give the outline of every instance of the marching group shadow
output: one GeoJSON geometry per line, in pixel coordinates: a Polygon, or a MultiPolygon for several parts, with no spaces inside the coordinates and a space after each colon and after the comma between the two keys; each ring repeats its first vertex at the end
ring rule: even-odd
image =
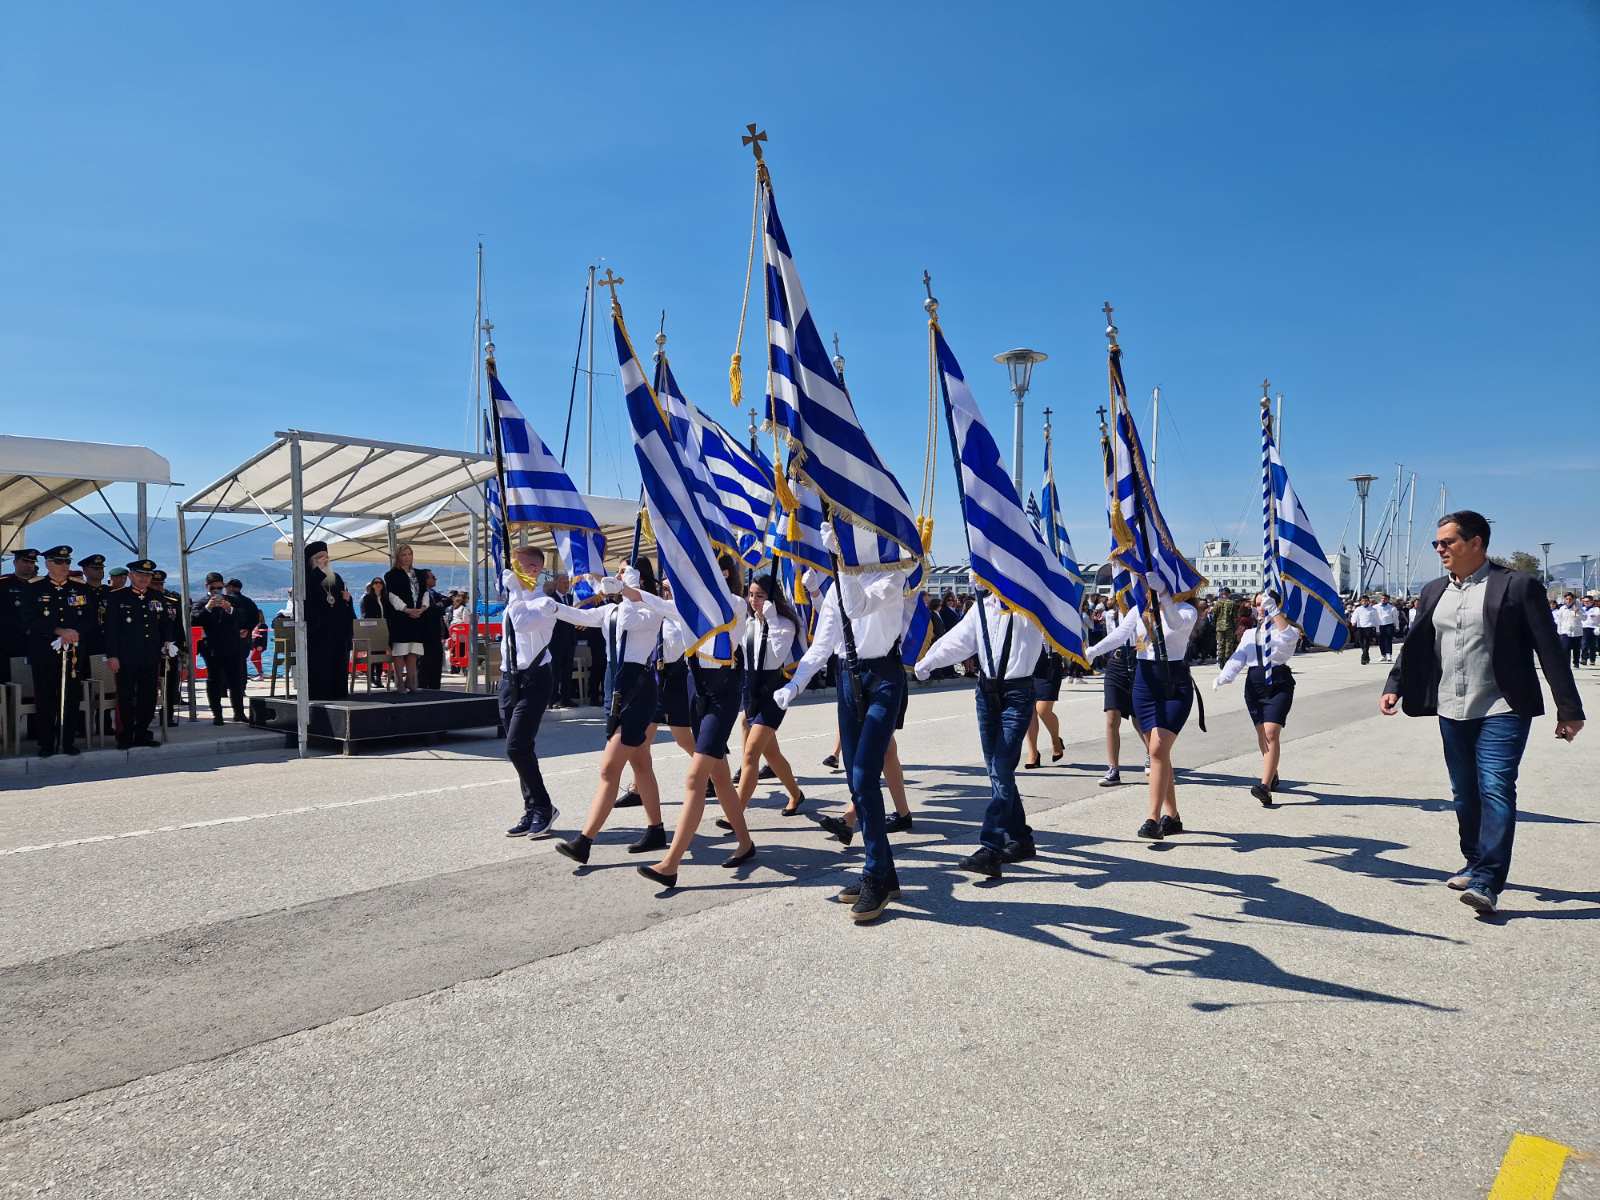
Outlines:
{"type": "MultiPolygon", "coordinates": [[[[1151,976],[1174,976],[1267,987],[1310,998],[1410,1006],[1436,1011],[1456,1011],[1426,1001],[1291,972],[1258,950],[1177,920],[1075,901],[1022,901],[1006,895],[1008,881],[1049,884],[1083,893],[1114,885],[1145,883],[1184,889],[1237,904],[1238,916],[1196,916],[1212,926],[1260,924],[1457,944],[1452,938],[1350,913],[1289,887],[1272,875],[1184,866],[1180,860],[1185,847],[1226,848],[1243,855],[1269,851],[1308,851],[1314,864],[1404,887],[1441,887],[1449,872],[1388,857],[1412,848],[1400,842],[1333,832],[1304,835],[1192,829],[1159,842],[1036,831],[1037,860],[1007,866],[1001,880],[977,880],[954,865],[974,845],[989,791],[983,767],[959,767],[941,772],[984,776],[983,783],[925,783],[913,787],[915,831],[893,838],[896,865],[905,894],[885,914],[889,920],[923,920],[984,930],[1119,964],[1151,976]],[[1155,961],[1133,962],[1118,949],[1165,955],[1155,961]]],[[[767,889],[805,882],[861,861],[859,836],[842,855],[840,846],[814,827],[812,806],[792,821],[777,816],[759,797],[749,812],[760,855],[728,877],[702,883],[705,865],[728,849],[702,835],[685,866],[685,882],[676,892],[767,889]],[[749,877],[756,867],[778,879],[749,877]],[[807,841],[772,836],[793,831],[807,841]]],[[[1499,919],[1600,920],[1600,893],[1510,884],[1499,919]],[[1529,895],[1539,905],[1581,903],[1588,907],[1545,911],[1514,907],[1529,895]]],[[[1442,801],[1319,792],[1304,783],[1290,786],[1281,804],[1409,806],[1432,812],[1451,808],[1442,801]]],[[[1246,788],[1252,780],[1232,775],[1182,770],[1180,782],[1246,788]]],[[[1594,822],[1523,811],[1518,820],[1537,823],[1590,824],[1594,822]]],[[[630,868],[639,861],[608,861],[580,869],[587,873],[630,868]]],[[[1218,1012],[1238,1005],[1195,1002],[1195,1011],[1218,1012]]],[[[619,828],[602,842],[633,837],[619,828]]]]}

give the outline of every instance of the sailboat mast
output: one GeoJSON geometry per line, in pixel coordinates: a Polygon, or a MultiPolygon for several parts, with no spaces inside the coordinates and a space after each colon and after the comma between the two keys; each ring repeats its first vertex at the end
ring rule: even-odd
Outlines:
{"type": "Polygon", "coordinates": [[[475,445],[478,453],[485,453],[482,385],[484,298],[484,249],[481,241],[477,244],[474,332],[474,432],[469,438],[469,443],[475,445]]]}
{"type": "Polygon", "coordinates": [[[591,264],[588,269],[589,324],[588,364],[586,382],[586,454],[585,495],[593,495],[593,487],[594,368],[595,294],[595,266],[591,264]]]}
{"type": "Polygon", "coordinates": [[[1151,482],[1153,487],[1157,482],[1158,474],[1158,461],[1160,418],[1160,386],[1155,386],[1152,393],[1153,412],[1150,466],[1151,482]]]}

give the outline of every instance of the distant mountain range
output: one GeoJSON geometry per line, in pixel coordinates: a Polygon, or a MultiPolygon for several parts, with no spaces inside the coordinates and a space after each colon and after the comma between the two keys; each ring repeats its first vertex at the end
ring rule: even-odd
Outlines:
{"type": "MultiPolygon", "coordinates": [[[[190,539],[204,545],[226,540],[189,555],[190,591],[199,594],[205,575],[212,570],[242,581],[245,593],[258,600],[286,600],[292,588],[292,565],[287,561],[274,560],[271,552],[279,534],[273,526],[257,529],[247,522],[213,519],[199,532],[202,519],[189,522],[190,539]]],[[[63,510],[28,526],[27,545],[41,550],[64,543],[73,547],[75,561],[93,553],[105,553],[108,568],[131,561],[135,556],[83,516],[63,510]]],[[[176,587],[179,571],[178,539],[175,519],[152,519],[149,538],[149,555],[159,568],[169,571],[169,583],[176,587]]],[[[353,593],[383,569],[376,564],[350,564],[340,569],[353,593]]],[[[427,564],[439,577],[443,590],[465,586],[465,567],[458,562],[453,568],[427,564]]],[[[122,531],[110,515],[95,514],[100,525],[121,536],[122,531]]],[[[136,523],[134,516],[118,514],[131,539],[136,523]]]]}

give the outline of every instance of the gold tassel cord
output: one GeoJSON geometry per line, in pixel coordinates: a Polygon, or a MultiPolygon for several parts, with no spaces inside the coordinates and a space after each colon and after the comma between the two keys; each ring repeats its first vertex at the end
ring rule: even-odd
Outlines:
{"type": "Polygon", "coordinates": [[[735,349],[730,360],[729,373],[730,395],[732,405],[735,409],[742,407],[743,398],[742,377],[742,344],[753,272],[753,262],[760,229],[760,219],[762,204],[762,191],[767,175],[765,164],[757,161],[750,240],[747,255],[747,263],[735,349]]]}

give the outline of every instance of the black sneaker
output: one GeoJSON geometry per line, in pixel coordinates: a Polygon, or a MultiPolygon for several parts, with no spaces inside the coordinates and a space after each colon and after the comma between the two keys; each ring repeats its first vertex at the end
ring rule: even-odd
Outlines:
{"type": "Polygon", "coordinates": [[[1008,842],[1000,854],[1001,860],[1006,863],[1015,863],[1024,861],[1037,857],[1036,845],[1031,838],[1026,840],[1015,840],[1008,842]]]}
{"type": "Polygon", "coordinates": [[[1119,770],[1114,768],[1108,770],[1099,782],[1098,786],[1103,787],[1119,786],[1122,782],[1119,770]]]}
{"type": "Polygon", "coordinates": [[[631,787],[619,797],[614,806],[617,809],[637,807],[642,807],[642,799],[638,791],[631,787]]]}
{"type": "Polygon", "coordinates": [[[629,854],[639,854],[664,849],[668,843],[664,830],[664,825],[652,825],[647,827],[641,837],[626,848],[629,854]]]}
{"type": "Polygon", "coordinates": [[[829,754],[822,760],[822,764],[835,772],[841,769],[839,757],[833,754],[829,754]]]}
{"type": "Polygon", "coordinates": [[[776,778],[776,771],[769,765],[763,763],[758,773],[758,781],[776,778]]]}
{"type": "Polygon", "coordinates": [[[1159,819],[1159,830],[1162,837],[1184,832],[1184,828],[1180,818],[1164,815],[1159,819]]]}
{"type": "Polygon", "coordinates": [[[851,825],[842,818],[831,816],[822,816],[818,822],[819,826],[845,846],[849,846],[854,836],[855,831],[851,825]]]}
{"type": "Polygon", "coordinates": [[[981,847],[972,854],[962,859],[957,864],[959,869],[992,878],[999,878],[1002,872],[1002,859],[998,853],[987,847],[981,847]]]}
{"type": "Polygon", "coordinates": [[[514,825],[506,830],[505,835],[509,837],[519,837],[526,836],[529,832],[533,818],[531,812],[525,811],[523,817],[514,825]]]}
{"type": "Polygon", "coordinates": [[[898,894],[898,890],[872,877],[865,877],[861,883],[858,896],[851,908],[851,919],[858,924],[868,923],[877,920],[893,897],[891,893],[898,894]]]}
{"type": "Polygon", "coordinates": [[[908,813],[903,815],[897,812],[888,817],[886,821],[886,831],[891,834],[909,832],[914,828],[912,816],[908,813]]]}
{"type": "Polygon", "coordinates": [[[1154,819],[1146,819],[1138,829],[1136,836],[1151,840],[1161,840],[1163,836],[1160,825],[1154,819]]]}
{"type": "Polygon", "coordinates": [[[1272,793],[1265,784],[1257,783],[1251,786],[1250,794],[1258,800],[1264,807],[1270,807],[1274,804],[1272,793]]]}
{"type": "MultiPolygon", "coordinates": [[[[853,904],[859,899],[861,892],[861,883],[859,879],[847,885],[832,897],[836,902],[853,904]]],[[[893,900],[901,898],[902,892],[897,878],[890,882],[888,892],[888,899],[893,900]]]]}
{"type": "Polygon", "coordinates": [[[559,816],[559,810],[552,805],[548,810],[542,813],[535,812],[529,819],[529,826],[526,835],[532,840],[542,839],[550,834],[551,828],[559,816]]]}
{"type": "Polygon", "coordinates": [[[566,857],[581,865],[585,865],[589,862],[590,850],[590,840],[581,836],[576,838],[558,840],[555,844],[556,851],[566,857]]]}

